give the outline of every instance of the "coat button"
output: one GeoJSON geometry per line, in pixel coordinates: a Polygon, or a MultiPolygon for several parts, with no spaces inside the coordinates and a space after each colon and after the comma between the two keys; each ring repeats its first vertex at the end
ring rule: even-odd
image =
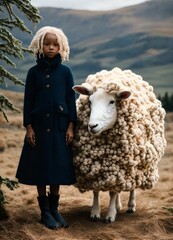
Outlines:
{"type": "Polygon", "coordinates": [[[46,75],[46,78],[49,78],[50,76],[51,75],[46,75]]]}
{"type": "Polygon", "coordinates": [[[50,129],[46,129],[47,133],[50,133],[50,129]]]}
{"type": "Polygon", "coordinates": [[[46,87],[49,88],[50,86],[50,84],[47,84],[46,87]]]}
{"type": "Polygon", "coordinates": [[[46,117],[50,117],[50,114],[48,113],[47,112],[46,117]]]}

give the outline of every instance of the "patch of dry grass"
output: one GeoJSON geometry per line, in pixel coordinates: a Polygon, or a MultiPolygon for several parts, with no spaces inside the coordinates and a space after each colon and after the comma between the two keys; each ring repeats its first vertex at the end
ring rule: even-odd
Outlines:
{"type": "MultiPolygon", "coordinates": [[[[6,204],[6,208],[9,218],[0,222],[0,239],[3,240],[91,240],[132,240],[155,240],[173,240],[173,213],[167,209],[173,207],[173,133],[173,114],[171,113],[166,115],[165,134],[167,141],[167,147],[164,155],[158,166],[160,177],[154,188],[146,191],[136,190],[137,196],[137,211],[133,214],[125,214],[129,193],[125,192],[121,193],[123,208],[117,216],[115,223],[109,224],[105,224],[103,218],[106,214],[109,201],[109,196],[107,192],[101,192],[100,197],[100,204],[102,213],[100,222],[91,222],[89,218],[92,201],[92,191],[81,194],[77,189],[72,186],[62,186],[60,190],[60,203],[59,210],[68,222],[70,227],[66,229],[62,229],[58,231],[53,231],[40,224],[40,211],[38,206],[36,188],[33,186],[28,186],[20,184],[20,187],[13,192],[3,186],[3,190],[9,204],[6,204]],[[162,206],[166,206],[165,210],[162,206]]],[[[0,119],[0,176],[7,177],[15,180],[15,175],[22,148],[25,131],[22,125],[22,114],[13,113],[9,114],[10,124],[6,123],[3,119],[0,119]]],[[[9,91],[9,98],[15,101],[16,107],[22,108],[22,103],[23,94],[13,96],[9,91]]]]}

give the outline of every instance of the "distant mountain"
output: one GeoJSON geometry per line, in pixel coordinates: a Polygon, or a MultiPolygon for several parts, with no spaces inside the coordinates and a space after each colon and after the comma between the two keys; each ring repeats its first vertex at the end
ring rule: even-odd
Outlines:
{"type": "MultiPolygon", "coordinates": [[[[75,83],[80,83],[85,80],[88,75],[104,69],[110,70],[114,67],[120,67],[123,69],[130,69],[137,73],[142,75],[144,79],[153,85],[156,93],[173,92],[173,14],[173,0],[152,0],[141,4],[111,11],[86,11],[55,8],[40,8],[40,13],[43,19],[36,27],[32,26],[30,22],[26,21],[26,25],[35,33],[39,28],[46,25],[61,27],[68,37],[71,48],[70,61],[66,63],[71,66],[75,79],[75,83]]],[[[22,63],[17,63],[18,66],[14,73],[24,80],[28,69],[34,64],[34,60],[33,56],[27,55],[22,63]]],[[[29,34],[24,34],[16,31],[15,34],[22,41],[25,46],[28,46],[32,38],[29,34]]],[[[17,90],[16,86],[10,86],[17,90]]]]}

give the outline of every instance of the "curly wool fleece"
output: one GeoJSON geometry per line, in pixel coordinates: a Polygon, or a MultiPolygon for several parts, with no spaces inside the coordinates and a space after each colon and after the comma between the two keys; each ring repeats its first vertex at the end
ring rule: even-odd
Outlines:
{"type": "Polygon", "coordinates": [[[90,113],[89,101],[89,96],[80,95],[76,102],[77,106],[78,120],[78,124],[75,137],[73,144],[74,158],[74,163],[76,172],[77,182],[75,186],[82,192],[90,190],[100,191],[129,191],[135,188],[147,189],[151,189],[158,180],[159,176],[158,171],[158,163],[164,153],[166,142],[164,134],[164,126],[165,110],[162,108],[161,103],[156,97],[153,91],[153,87],[143,80],[141,76],[137,75],[130,70],[122,70],[118,68],[114,68],[113,70],[109,71],[104,70],[93,75],[89,75],[86,80],[93,88],[95,92],[99,87],[109,91],[131,90],[131,94],[130,98],[123,100],[117,102],[117,120],[113,128],[104,132],[99,136],[93,136],[88,131],[88,124],[90,113]]]}

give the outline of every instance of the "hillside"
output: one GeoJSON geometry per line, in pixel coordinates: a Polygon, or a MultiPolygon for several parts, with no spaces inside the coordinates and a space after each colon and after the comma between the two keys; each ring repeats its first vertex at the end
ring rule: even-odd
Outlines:
{"type": "MultiPolygon", "coordinates": [[[[87,11],[53,8],[40,8],[40,13],[43,19],[35,29],[27,22],[27,26],[34,32],[43,26],[48,25],[57,26],[63,29],[69,39],[71,50],[70,60],[67,64],[71,66],[74,73],[75,83],[81,83],[90,74],[103,69],[110,69],[116,66],[126,69],[131,69],[137,73],[142,75],[144,79],[151,83],[154,86],[156,93],[163,93],[166,91],[172,93],[173,59],[173,0],[152,0],[141,4],[111,11],[87,11]]],[[[18,76],[24,80],[28,69],[34,62],[34,57],[27,55],[22,63],[17,64],[18,67],[15,72],[18,76]]],[[[32,37],[28,34],[22,34],[16,31],[16,35],[27,47],[32,37]]]]}

